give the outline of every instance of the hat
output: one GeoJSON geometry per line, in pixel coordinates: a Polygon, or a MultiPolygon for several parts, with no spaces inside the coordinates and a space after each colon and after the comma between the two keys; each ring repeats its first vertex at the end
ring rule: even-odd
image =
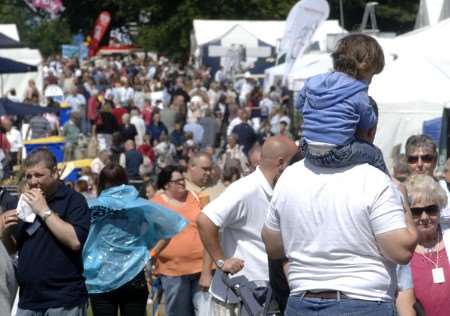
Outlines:
{"type": "Polygon", "coordinates": [[[251,77],[251,73],[248,71],[244,73],[244,78],[246,79],[250,79],[251,77]]]}

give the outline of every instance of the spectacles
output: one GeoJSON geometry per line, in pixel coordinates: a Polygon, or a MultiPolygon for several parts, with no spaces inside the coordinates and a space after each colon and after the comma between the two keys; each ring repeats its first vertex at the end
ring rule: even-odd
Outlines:
{"type": "Polygon", "coordinates": [[[435,157],[435,156],[431,154],[426,154],[428,155],[410,156],[407,157],[407,162],[410,164],[414,164],[418,162],[419,158],[425,163],[430,163],[434,161],[435,157]]]}
{"type": "Polygon", "coordinates": [[[185,183],[185,178],[179,178],[181,179],[171,180],[168,182],[179,184],[181,185],[185,183]]]}
{"type": "Polygon", "coordinates": [[[430,206],[420,207],[412,207],[411,209],[412,217],[417,218],[421,216],[423,212],[426,212],[427,215],[432,216],[437,216],[440,210],[438,205],[428,205],[430,206]]]}

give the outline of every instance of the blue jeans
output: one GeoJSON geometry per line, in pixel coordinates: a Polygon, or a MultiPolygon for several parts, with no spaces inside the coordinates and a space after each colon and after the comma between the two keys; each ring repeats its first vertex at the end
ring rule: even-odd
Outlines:
{"type": "Polygon", "coordinates": [[[392,302],[372,301],[345,298],[337,299],[305,298],[302,296],[290,296],[288,300],[285,316],[332,316],[336,315],[357,316],[392,316],[396,315],[396,310],[394,305],[392,302]]]}
{"type": "Polygon", "coordinates": [[[181,315],[186,316],[193,316],[203,314],[205,309],[209,309],[209,306],[203,306],[203,296],[208,293],[201,291],[198,284],[200,273],[199,273],[174,277],[161,275],[161,282],[165,299],[166,316],[177,316],[181,315]]]}
{"type": "Polygon", "coordinates": [[[340,168],[367,163],[377,168],[388,175],[389,175],[381,150],[372,144],[358,139],[355,139],[347,144],[338,146],[323,154],[319,155],[313,154],[309,151],[307,142],[303,140],[301,145],[305,156],[306,161],[315,166],[329,168],[340,168]]]}

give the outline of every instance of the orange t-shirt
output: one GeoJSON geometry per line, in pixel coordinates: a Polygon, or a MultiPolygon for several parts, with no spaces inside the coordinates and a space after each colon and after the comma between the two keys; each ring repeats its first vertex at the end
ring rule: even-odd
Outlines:
{"type": "Polygon", "coordinates": [[[197,273],[202,271],[203,255],[204,250],[196,224],[196,220],[201,211],[200,200],[189,191],[185,202],[177,204],[168,201],[166,196],[162,193],[155,195],[152,199],[153,202],[164,206],[176,212],[185,218],[188,224],[181,232],[173,237],[167,247],[157,256],[155,273],[170,276],[179,276],[197,273]]]}

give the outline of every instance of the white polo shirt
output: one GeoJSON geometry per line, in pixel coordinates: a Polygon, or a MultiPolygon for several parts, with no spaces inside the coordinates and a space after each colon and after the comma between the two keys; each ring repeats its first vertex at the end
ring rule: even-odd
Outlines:
{"type": "Polygon", "coordinates": [[[233,183],[217,198],[208,204],[202,211],[215,225],[221,228],[221,233],[220,238],[223,251],[226,258],[235,257],[244,260],[244,268],[235,275],[244,275],[250,280],[269,280],[267,255],[261,237],[261,231],[264,224],[273,190],[266,178],[258,167],[253,173],[233,183]]]}
{"type": "Polygon", "coordinates": [[[281,232],[285,253],[289,261],[288,279],[292,294],[298,294],[307,290],[319,291],[324,290],[333,290],[340,291],[354,299],[392,301],[397,287],[395,264],[387,260],[381,254],[374,236],[406,227],[404,213],[399,192],[394,187],[389,177],[379,170],[366,164],[340,169],[327,169],[308,166],[302,161],[287,168],[277,182],[265,226],[272,230],[281,232]]]}

